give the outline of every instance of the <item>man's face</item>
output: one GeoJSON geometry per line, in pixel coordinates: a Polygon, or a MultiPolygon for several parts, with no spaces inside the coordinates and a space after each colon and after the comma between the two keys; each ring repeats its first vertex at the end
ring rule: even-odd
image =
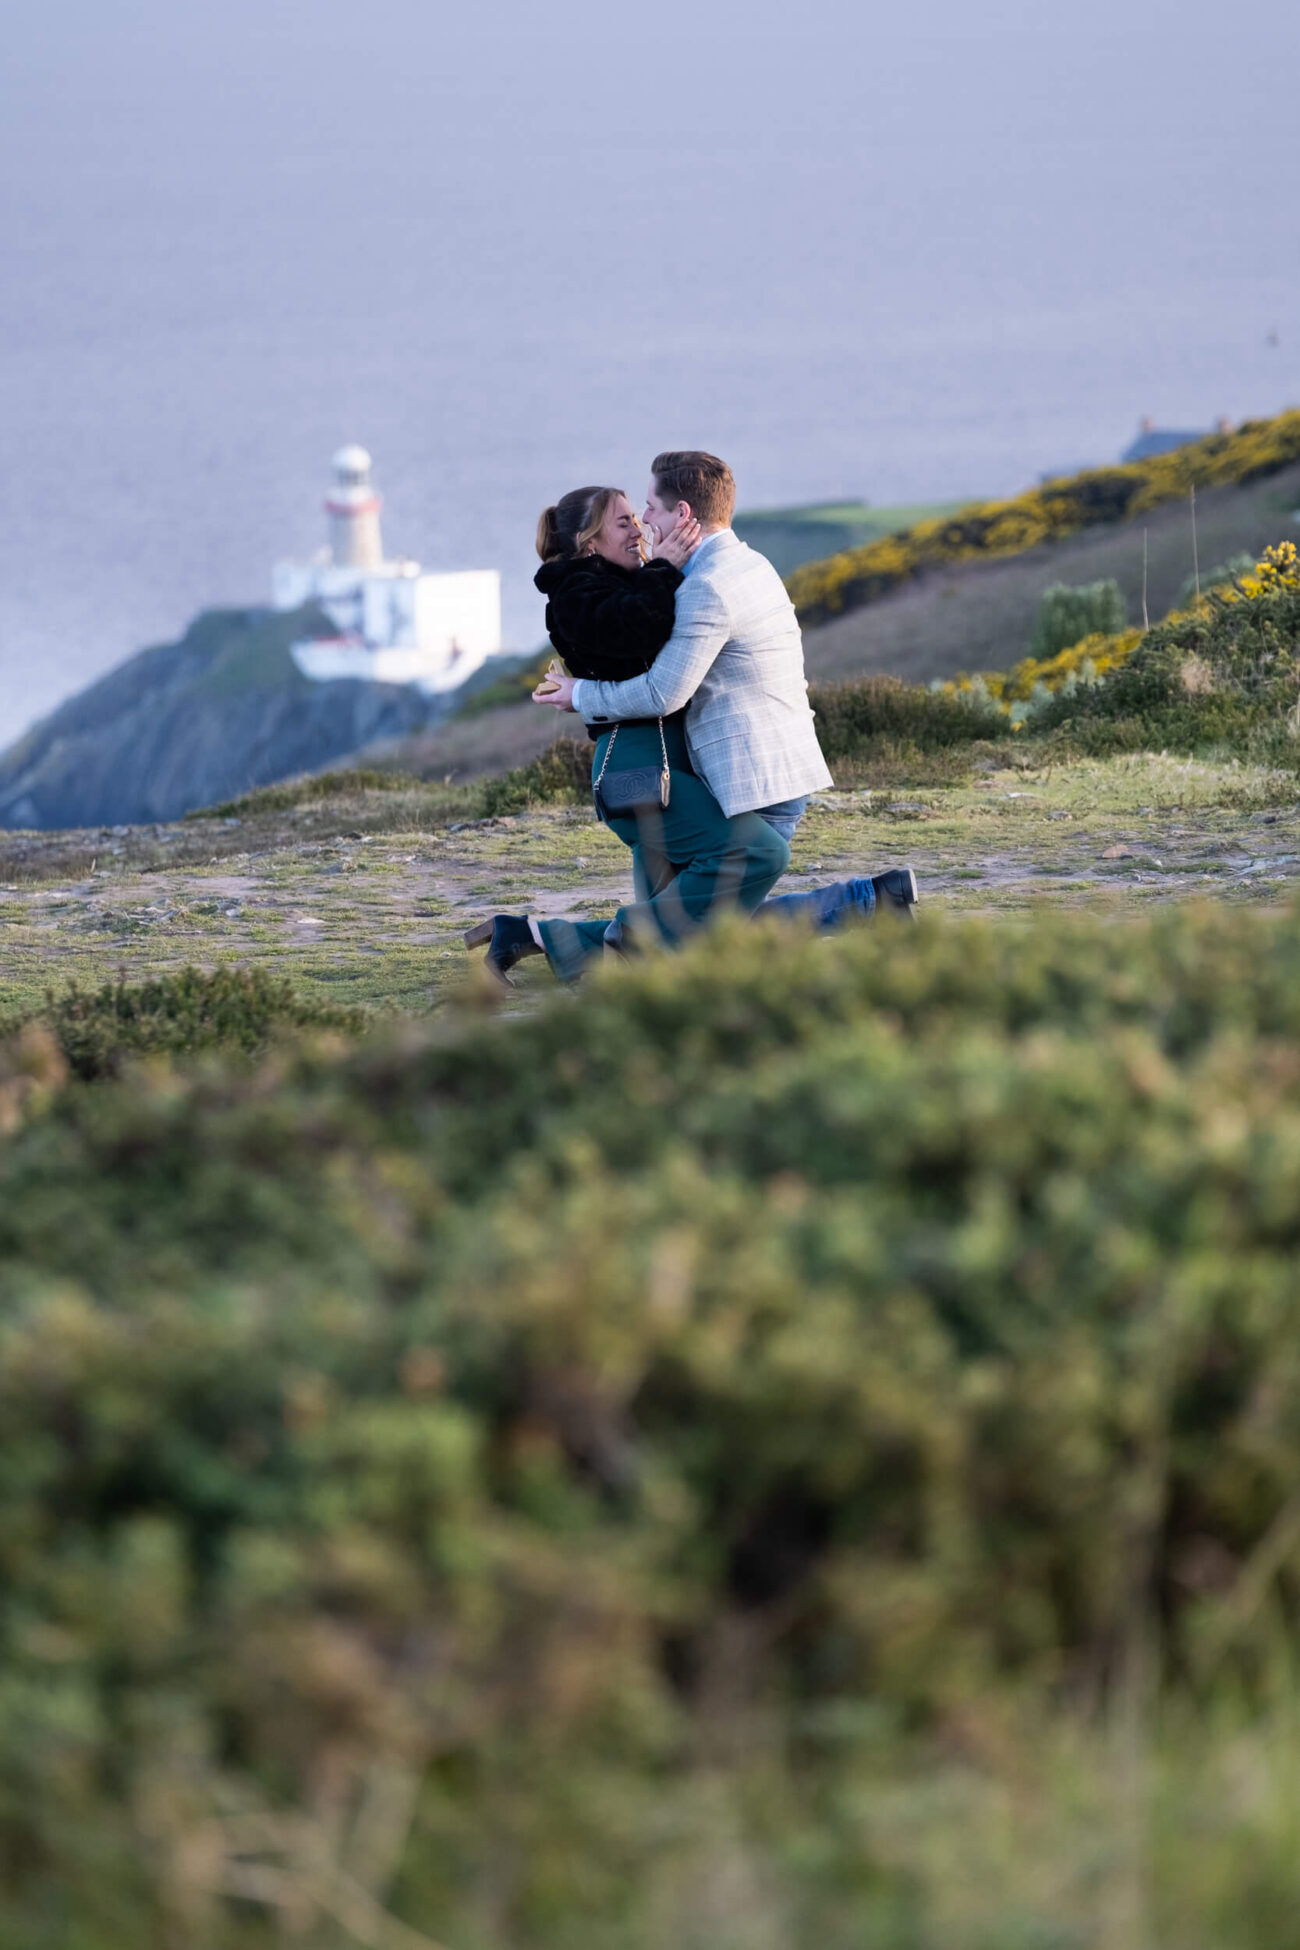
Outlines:
{"type": "Polygon", "coordinates": [[[646,503],[642,519],[644,525],[649,528],[657,544],[663,544],[682,520],[689,516],[690,510],[686,502],[667,503],[661,498],[657,481],[652,477],[647,492],[646,503]]]}

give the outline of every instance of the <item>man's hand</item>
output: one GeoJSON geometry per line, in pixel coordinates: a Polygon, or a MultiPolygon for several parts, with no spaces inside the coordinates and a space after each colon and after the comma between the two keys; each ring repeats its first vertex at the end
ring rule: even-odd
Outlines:
{"type": "Polygon", "coordinates": [[[537,703],[551,705],[560,710],[572,712],[575,708],[572,702],[575,679],[566,675],[551,677],[548,673],[532,694],[532,700],[537,703]]]}
{"type": "Polygon", "coordinates": [[[668,561],[673,566],[680,570],[699,545],[702,535],[700,524],[694,516],[687,515],[678,523],[664,541],[655,547],[655,559],[668,561]]]}

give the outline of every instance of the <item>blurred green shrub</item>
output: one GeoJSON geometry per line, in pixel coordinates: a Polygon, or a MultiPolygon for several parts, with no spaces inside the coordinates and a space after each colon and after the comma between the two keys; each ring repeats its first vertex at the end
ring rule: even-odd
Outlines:
{"type": "MultiPolygon", "coordinates": [[[[47,992],[46,1006],[33,1021],[46,1025],[72,1074],[85,1081],[119,1074],[124,1062],[136,1055],[188,1055],[216,1049],[248,1056],[263,1053],[275,1036],[287,1030],[319,1029],[358,1034],[365,1022],[362,1012],[303,1000],[288,983],[256,969],[222,966],[209,973],[192,967],[131,986],[123,978],[88,992],[71,983],[62,993],[47,992]]],[[[18,1033],[18,1023],[0,1023],[0,1038],[18,1033]]]]}
{"type": "Polygon", "coordinates": [[[335,798],[359,795],[368,791],[389,792],[420,791],[421,782],[406,774],[361,767],[298,777],[253,790],[237,799],[197,810],[185,816],[192,821],[228,816],[245,816],[282,811],[335,798]]]}
{"type": "Polygon", "coordinates": [[[986,692],[975,689],[958,693],[909,684],[895,677],[877,676],[810,686],[810,700],[816,714],[818,739],[829,761],[869,756],[885,742],[930,752],[983,739],[1005,737],[1006,721],[986,692]]]}
{"type": "Polygon", "coordinates": [[[549,644],[527,657],[494,659],[471,678],[461,692],[455,711],[456,718],[467,718],[504,706],[526,702],[544,675],[555,653],[549,644]]]}
{"type": "Polygon", "coordinates": [[[483,812],[487,817],[514,814],[534,806],[551,803],[575,803],[590,796],[592,745],[585,740],[560,738],[528,764],[500,776],[482,781],[481,789],[483,812]]]}
{"type": "Polygon", "coordinates": [[[1211,908],[1099,928],[1089,916],[808,938],[737,926],[672,959],[646,959],[522,1019],[467,1012],[340,1048],[285,1050],[263,1071],[144,1072],[24,1103],[0,1159],[0,1935],[29,1950],[111,1950],[176,1940],[191,1950],[256,1950],[275,1927],[385,1942],[384,1906],[451,1950],[617,1950],[1099,1943],[1128,1899],[1136,1819],[1152,1937],[1223,1949],[1290,1950],[1300,1879],[1285,1749],[1295,1709],[1296,1461],[1300,1433],[1300,916],[1211,908]],[[1128,1744],[1102,1737],[1111,1700],[1128,1744]]]}
{"type": "Polygon", "coordinates": [[[811,686],[809,696],[816,715],[817,735],[839,784],[904,785],[955,783],[969,775],[974,757],[990,753],[990,739],[1005,749],[1009,723],[986,688],[979,684],[934,689],[909,684],[892,677],[871,677],[811,686]]]}
{"type": "Polygon", "coordinates": [[[1123,593],[1115,579],[1104,579],[1085,585],[1053,584],[1043,593],[1033,628],[1029,654],[1035,660],[1048,660],[1090,636],[1101,634],[1118,634],[1125,629],[1127,620],[1123,593]]]}
{"type": "Polygon", "coordinates": [[[1013,499],[976,506],[798,568],[786,584],[805,625],[812,625],[873,600],[928,568],[968,559],[1011,555],[1099,524],[1120,521],[1188,493],[1189,487],[1249,482],[1300,461],[1300,409],[1266,420],[1245,423],[1233,433],[1212,435],[1176,451],[1125,466],[1090,471],[1048,482],[1013,499]]]}

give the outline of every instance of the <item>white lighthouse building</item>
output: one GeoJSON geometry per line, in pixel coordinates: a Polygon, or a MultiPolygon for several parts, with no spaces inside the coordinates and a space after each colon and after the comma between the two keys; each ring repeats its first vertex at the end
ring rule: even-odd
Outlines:
{"type": "Polygon", "coordinates": [[[500,589],[497,571],[422,573],[418,563],[404,559],[385,560],[380,535],[380,500],[371,483],[371,458],[364,448],[349,444],[333,456],[334,484],[325,503],[330,543],[309,561],[281,561],[273,571],[274,608],[288,612],[314,600],[328,615],[338,635],[295,643],[291,655],[306,677],[322,681],[359,677],[386,682],[413,683],[428,692],[451,691],[500,648],[500,589]]]}

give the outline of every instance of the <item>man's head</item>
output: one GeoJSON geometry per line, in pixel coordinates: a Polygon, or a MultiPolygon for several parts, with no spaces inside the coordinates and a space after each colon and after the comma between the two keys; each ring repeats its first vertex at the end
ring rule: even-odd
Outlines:
{"type": "Polygon", "coordinates": [[[693,515],[707,534],[730,525],[735,503],[735,482],[729,467],[717,457],[702,451],[683,450],[663,452],[654,459],[643,520],[659,542],[665,541],[683,519],[693,515]]]}

